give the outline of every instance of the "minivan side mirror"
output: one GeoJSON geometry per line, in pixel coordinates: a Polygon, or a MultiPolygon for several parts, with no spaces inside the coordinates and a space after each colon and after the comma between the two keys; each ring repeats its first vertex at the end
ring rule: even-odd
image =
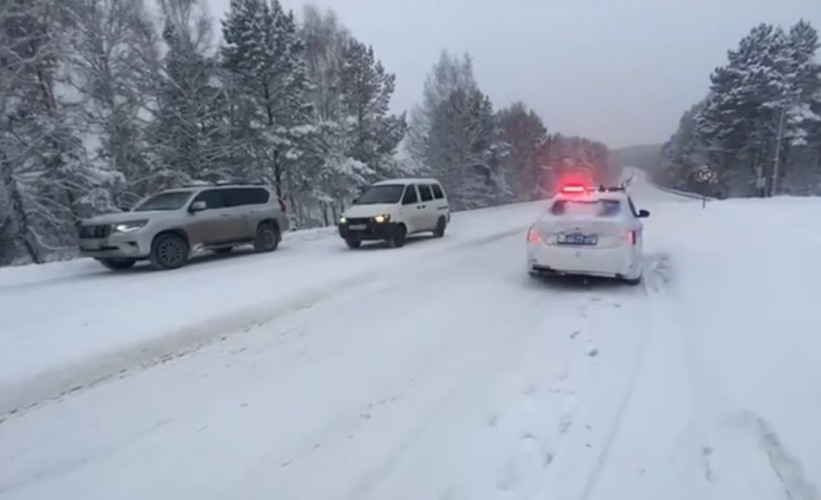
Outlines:
{"type": "Polygon", "coordinates": [[[650,216],[650,212],[648,210],[642,209],[640,209],[638,214],[638,218],[646,218],[650,216]]]}
{"type": "Polygon", "coordinates": [[[207,209],[207,205],[205,201],[199,200],[201,201],[195,201],[191,204],[189,208],[189,212],[193,213],[206,210],[207,209]]]}

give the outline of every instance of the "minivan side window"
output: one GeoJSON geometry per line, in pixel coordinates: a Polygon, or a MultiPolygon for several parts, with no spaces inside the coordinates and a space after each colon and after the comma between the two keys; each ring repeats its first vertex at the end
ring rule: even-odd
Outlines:
{"type": "Polygon", "coordinates": [[[433,195],[429,185],[420,184],[418,187],[422,203],[423,202],[428,202],[433,200],[433,195]]]}
{"type": "Polygon", "coordinates": [[[205,201],[207,209],[215,209],[224,207],[223,201],[222,190],[215,189],[211,189],[200,192],[192,201],[192,203],[199,201],[205,201]]]}
{"type": "Polygon", "coordinates": [[[444,194],[442,189],[440,185],[436,184],[433,184],[432,187],[434,198],[438,200],[444,198],[444,194]]]}
{"type": "Polygon", "coordinates": [[[406,205],[418,203],[418,197],[415,185],[407,185],[402,201],[402,205],[406,205]]]}

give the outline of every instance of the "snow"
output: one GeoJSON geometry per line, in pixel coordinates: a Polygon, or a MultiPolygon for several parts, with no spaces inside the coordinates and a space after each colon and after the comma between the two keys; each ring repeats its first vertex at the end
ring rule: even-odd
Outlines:
{"type": "Polygon", "coordinates": [[[95,498],[482,499],[771,499],[818,500],[821,481],[821,436],[816,430],[821,407],[817,354],[821,325],[813,292],[821,274],[815,260],[821,247],[814,218],[821,200],[787,198],[702,202],[656,191],[637,179],[631,186],[637,206],[653,213],[646,223],[647,271],[644,288],[597,280],[534,281],[524,275],[524,230],[540,210],[538,204],[456,214],[446,239],[421,241],[398,250],[377,248],[350,253],[333,234],[295,233],[278,254],[214,259],[170,273],[101,273],[81,262],[0,271],[0,361],[5,409],[37,380],[80,377],[79,364],[130,368],[108,381],[0,418],[0,499],[95,498]],[[146,342],[165,348],[166,361],[140,370],[133,362],[150,360],[133,347],[146,342]],[[24,307],[35,302],[56,316],[24,307]]]}
{"type": "Polygon", "coordinates": [[[454,215],[447,239],[432,245],[421,236],[400,252],[350,252],[333,230],[289,232],[281,248],[275,254],[232,256],[228,258],[204,257],[173,273],[157,273],[144,266],[122,274],[112,273],[89,259],[44,265],[0,269],[0,391],[0,413],[21,407],[155,359],[200,342],[208,342],[228,332],[262,322],[348,287],[371,280],[373,274],[401,264],[407,259],[430,257],[444,250],[455,250],[490,237],[509,235],[526,228],[536,205],[526,205],[454,215]]]}

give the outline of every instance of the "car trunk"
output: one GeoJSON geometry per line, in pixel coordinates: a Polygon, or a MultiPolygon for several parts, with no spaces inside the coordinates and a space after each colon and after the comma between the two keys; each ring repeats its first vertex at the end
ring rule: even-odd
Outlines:
{"type": "Polygon", "coordinates": [[[561,243],[561,246],[577,246],[601,248],[611,248],[623,245],[631,238],[629,230],[625,229],[622,220],[617,218],[598,218],[565,216],[560,218],[546,218],[541,220],[536,224],[536,228],[546,242],[551,245],[559,244],[558,238],[562,235],[574,235],[595,236],[597,240],[595,245],[585,244],[561,243]]]}

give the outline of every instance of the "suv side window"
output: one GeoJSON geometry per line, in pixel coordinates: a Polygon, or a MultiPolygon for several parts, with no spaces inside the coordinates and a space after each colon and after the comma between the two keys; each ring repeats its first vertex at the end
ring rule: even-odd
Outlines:
{"type": "Polygon", "coordinates": [[[268,203],[270,198],[270,194],[267,189],[259,188],[247,188],[248,196],[250,204],[264,204],[268,203]]]}
{"type": "Polygon", "coordinates": [[[444,194],[442,189],[440,185],[436,184],[434,184],[430,187],[432,187],[434,198],[438,200],[444,198],[444,194]]]}
{"type": "Polygon", "coordinates": [[[249,190],[244,188],[226,188],[221,190],[223,201],[225,207],[238,207],[249,204],[250,201],[249,190]]]}
{"type": "Polygon", "coordinates": [[[420,185],[418,186],[421,199],[422,202],[428,202],[433,200],[433,195],[431,189],[429,185],[420,185]]]}
{"type": "Polygon", "coordinates": [[[415,185],[408,185],[406,187],[402,202],[403,205],[406,205],[418,203],[418,197],[416,187],[415,185]]]}
{"type": "Polygon", "coordinates": [[[224,207],[222,192],[224,190],[211,189],[200,192],[192,201],[192,203],[198,201],[205,201],[207,209],[216,209],[224,207]]]}

